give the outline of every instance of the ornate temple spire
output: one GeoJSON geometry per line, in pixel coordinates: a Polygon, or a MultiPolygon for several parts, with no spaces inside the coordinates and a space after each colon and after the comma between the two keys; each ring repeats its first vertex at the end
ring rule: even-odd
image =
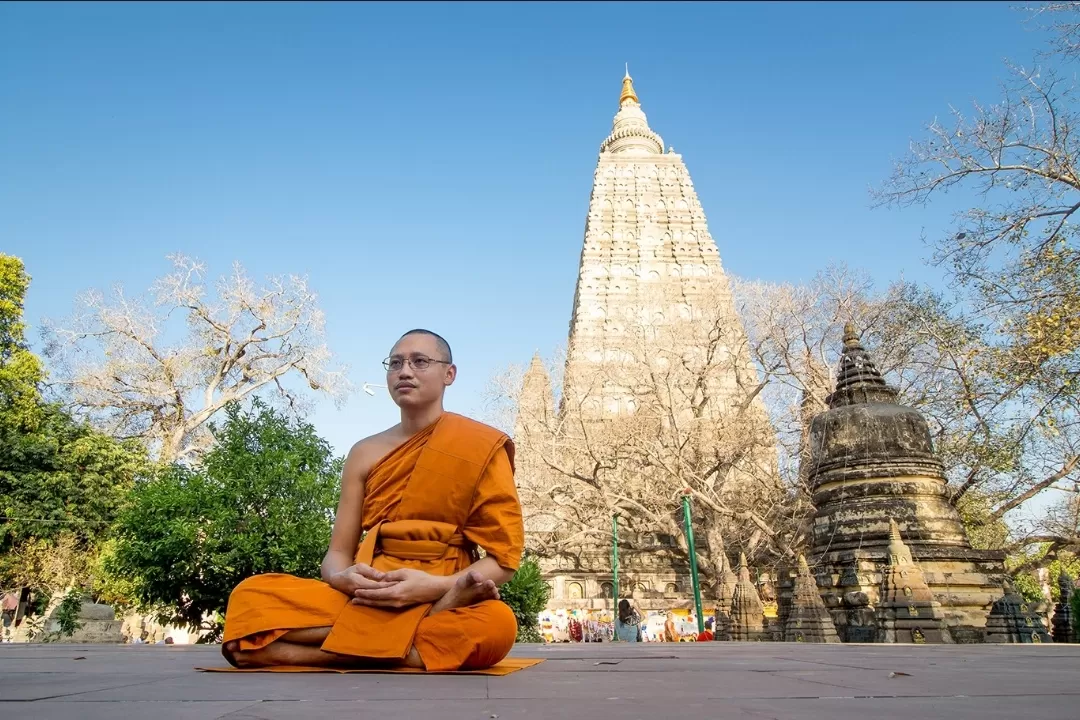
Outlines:
{"type": "Polygon", "coordinates": [[[546,429],[554,415],[553,391],[550,377],[537,350],[524,376],[518,400],[518,415],[515,435],[518,440],[527,432],[535,434],[546,429]],[[526,424],[532,427],[526,428],[526,424]]]}
{"type": "Polygon", "coordinates": [[[891,517],[889,519],[889,539],[888,550],[890,562],[895,565],[903,564],[909,565],[914,563],[910,549],[903,541],[900,534],[899,526],[895,519],[891,517]]]}
{"type": "Polygon", "coordinates": [[[898,394],[895,389],[887,385],[883,377],[860,342],[860,337],[853,324],[849,321],[845,326],[843,341],[843,348],[836,379],[835,391],[826,399],[831,408],[860,403],[896,403],[898,394]]]}
{"type": "Polygon", "coordinates": [[[641,109],[640,102],[627,68],[623,80],[619,103],[620,108],[614,119],[612,132],[601,144],[600,152],[640,154],[663,154],[663,139],[650,129],[645,114],[641,109]]]}
{"type": "Polygon", "coordinates": [[[640,104],[639,99],[634,89],[632,79],[628,71],[628,63],[623,81],[621,94],[619,102],[621,107],[625,106],[627,102],[632,102],[636,104],[640,104]]]}

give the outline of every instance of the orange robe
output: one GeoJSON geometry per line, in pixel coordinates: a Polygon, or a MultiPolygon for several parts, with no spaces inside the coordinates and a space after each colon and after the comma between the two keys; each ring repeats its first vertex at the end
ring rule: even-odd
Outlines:
{"type": "MultiPolygon", "coordinates": [[[[469,567],[477,558],[478,546],[505,568],[517,570],[523,549],[525,531],[513,476],[514,445],[504,433],[458,415],[445,413],[438,421],[383,457],[371,470],[366,481],[362,517],[364,535],[354,559],[384,572],[408,566],[446,577],[469,567]]],[[[242,651],[264,647],[294,628],[333,627],[321,648],[329,652],[374,659],[403,659],[414,646],[428,671],[479,669],[495,665],[507,655],[516,638],[517,622],[508,605],[493,600],[428,616],[430,603],[400,610],[349,604],[350,598],[321,581],[282,574],[263,574],[246,579],[233,590],[227,608],[223,642],[239,640],[242,651]]]]}

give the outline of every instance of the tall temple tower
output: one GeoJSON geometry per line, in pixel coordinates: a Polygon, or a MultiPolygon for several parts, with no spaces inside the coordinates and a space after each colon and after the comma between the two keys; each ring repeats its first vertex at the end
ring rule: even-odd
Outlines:
{"type": "MultiPolygon", "coordinates": [[[[605,416],[634,409],[631,389],[597,381],[596,367],[616,357],[620,347],[643,324],[692,321],[705,300],[731,337],[725,344],[733,355],[733,363],[748,377],[757,377],[745,347],[745,334],[738,318],[715,243],[708,230],[705,215],[682,157],[669,148],[665,154],[662,138],[650,128],[628,71],[624,78],[611,134],[601,143],[588,213],[570,326],[563,403],[582,401],[582,410],[605,416]]],[[[712,380],[735,387],[733,375],[712,380]]]]}
{"type": "MultiPolygon", "coordinates": [[[[519,400],[515,442],[518,448],[518,478],[528,538],[557,530],[565,513],[581,512],[569,484],[545,478],[544,460],[557,454],[560,439],[546,430],[573,414],[590,425],[633,415],[652,401],[634,382],[643,365],[653,364],[661,346],[674,366],[693,365],[697,358],[683,363],[684,358],[708,354],[707,370],[668,380],[696,387],[696,392],[673,392],[663,400],[675,415],[693,415],[683,425],[705,428],[698,433],[712,443],[722,422],[741,403],[739,433],[750,436],[750,424],[768,426],[767,414],[759,396],[746,394],[758,381],[724,269],[685,163],[649,126],[630,75],[626,71],[610,135],[600,144],[580,258],[561,393],[553,410],[551,378],[537,357],[526,372],[519,400]],[[547,509],[533,512],[533,498],[547,509]]],[[[642,608],[691,608],[688,569],[675,551],[676,539],[663,533],[620,528],[621,590],[631,592],[642,608]]],[[[574,556],[540,559],[553,592],[550,608],[612,608],[612,567],[610,537],[583,539],[574,556]]],[[[772,472],[776,464],[775,442],[769,426],[768,441],[732,474],[735,489],[744,467],[772,472]]]]}

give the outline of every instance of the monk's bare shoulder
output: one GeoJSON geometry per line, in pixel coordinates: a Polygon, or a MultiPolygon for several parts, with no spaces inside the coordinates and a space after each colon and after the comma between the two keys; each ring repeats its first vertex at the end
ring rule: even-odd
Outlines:
{"type": "Polygon", "coordinates": [[[345,473],[348,477],[363,481],[378,461],[401,443],[401,436],[400,426],[395,426],[365,438],[354,444],[350,450],[345,463],[345,473]]]}

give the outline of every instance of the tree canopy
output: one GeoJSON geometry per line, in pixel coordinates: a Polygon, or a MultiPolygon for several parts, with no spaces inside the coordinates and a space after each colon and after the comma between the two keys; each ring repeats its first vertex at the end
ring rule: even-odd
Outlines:
{"type": "Polygon", "coordinates": [[[317,577],[328,544],[340,488],[339,479],[343,463],[310,424],[288,417],[256,398],[249,410],[236,403],[226,406],[224,423],[209,425],[216,441],[198,468],[176,463],[163,467],[153,478],[137,484],[117,523],[114,553],[105,564],[109,573],[130,582],[132,595],[142,605],[168,608],[173,621],[210,629],[213,638],[233,587],[249,576],[280,571],[301,577],[317,577]]]}
{"type": "Polygon", "coordinates": [[[120,442],[71,417],[57,405],[44,402],[39,387],[45,376],[39,359],[26,347],[22,305],[30,281],[19,259],[0,254],[0,584],[44,588],[87,582],[96,547],[108,534],[109,527],[130,486],[148,467],[145,454],[138,444],[120,442]]]}

